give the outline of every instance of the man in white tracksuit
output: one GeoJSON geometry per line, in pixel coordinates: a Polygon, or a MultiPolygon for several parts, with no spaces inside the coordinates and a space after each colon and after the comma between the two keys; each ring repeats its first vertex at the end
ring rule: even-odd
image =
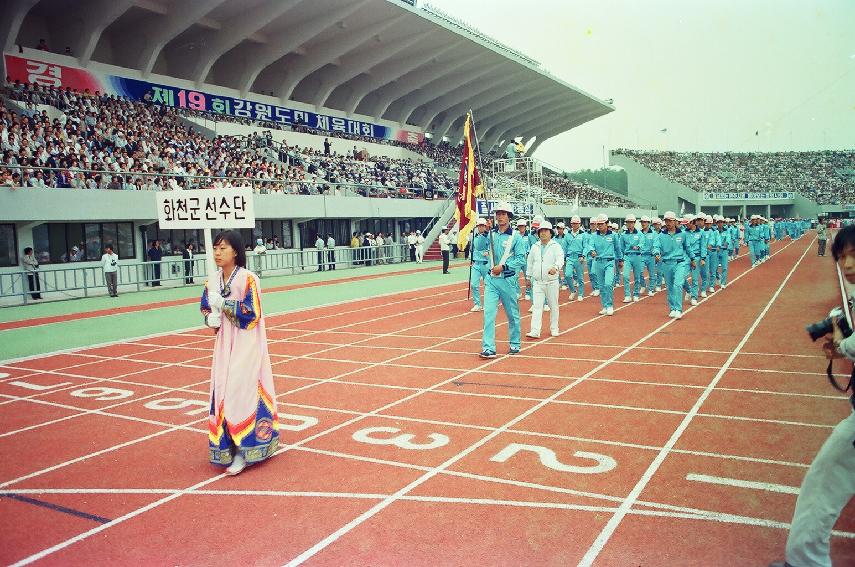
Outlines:
{"type": "Polygon", "coordinates": [[[559,276],[564,264],[564,251],[560,244],[553,240],[553,231],[551,223],[545,221],[540,224],[538,231],[539,241],[531,247],[528,257],[526,274],[532,280],[533,306],[530,332],[526,336],[534,339],[540,337],[542,317],[545,301],[550,315],[550,330],[552,336],[557,336],[559,332],[559,276]]]}

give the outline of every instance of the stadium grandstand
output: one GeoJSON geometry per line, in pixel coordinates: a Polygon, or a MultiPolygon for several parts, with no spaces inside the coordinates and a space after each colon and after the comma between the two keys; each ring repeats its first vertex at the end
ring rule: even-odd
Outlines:
{"type": "Polygon", "coordinates": [[[707,212],[732,215],[742,217],[755,213],[780,218],[848,217],[855,209],[855,150],[783,152],[687,152],[617,149],[610,152],[610,162],[627,170],[629,196],[638,195],[655,201],[660,208],[699,208],[707,212]]]}
{"type": "MultiPolygon", "coordinates": [[[[11,272],[20,265],[20,250],[33,245],[46,269],[67,259],[95,260],[104,241],[116,239],[121,259],[144,261],[148,240],[165,240],[167,253],[178,253],[191,240],[199,248],[198,234],[160,230],[147,191],[249,186],[259,195],[258,228],[244,231],[247,241],[272,239],[285,250],[309,249],[321,233],[346,246],[354,232],[391,235],[396,244],[417,228],[432,242],[451,216],[460,160],[459,142],[466,113],[471,110],[477,127],[479,160],[486,175],[492,160],[504,158],[503,144],[513,138],[529,140],[529,156],[546,139],[612,111],[613,106],[551,75],[536,61],[428,4],[381,0],[340,1],[199,1],[189,9],[181,2],[120,2],[102,6],[89,3],[15,0],[2,13],[4,40],[0,185],[28,190],[3,193],[3,237],[9,244],[0,263],[11,272]],[[123,190],[108,195],[94,190],[123,190]]],[[[573,182],[547,170],[535,208],[550,216],[586,215],[605,207],[618,215],[648,211],[647,202],[592,185],[573,182]]],[[[532,195],[523,186],[515,198],[532,195]]]]}

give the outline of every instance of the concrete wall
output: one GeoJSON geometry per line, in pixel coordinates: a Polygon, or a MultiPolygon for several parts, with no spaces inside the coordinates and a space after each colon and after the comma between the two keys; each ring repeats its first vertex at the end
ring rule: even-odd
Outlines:
{"type": "Polygon", "coordinates": [[[685,186],[671,181],[623,155],[610,154],[609,159],[610,165],[617,165],[625,169],[628,177],[628,197],[653,203],[659,211],[679,211],[681,199],[689,204],[684,208],[688,211],[693,211],[700,203],[701,196],[695,191],[685,186]]]}

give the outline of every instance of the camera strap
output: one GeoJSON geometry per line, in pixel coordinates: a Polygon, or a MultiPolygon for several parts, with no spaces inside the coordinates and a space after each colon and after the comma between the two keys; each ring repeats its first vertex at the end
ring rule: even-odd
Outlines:
{"type": "Polygon", "coordinates": [[[834,376],[832,372],[832,368],[833,360],[829,360],[826,372],[830,383],[837,390],[844,393],[850,391],[855,383],[855,365],[853,368],[852,372],[851,372],[849,381],[845,388],[840,386],[834,376]]]}

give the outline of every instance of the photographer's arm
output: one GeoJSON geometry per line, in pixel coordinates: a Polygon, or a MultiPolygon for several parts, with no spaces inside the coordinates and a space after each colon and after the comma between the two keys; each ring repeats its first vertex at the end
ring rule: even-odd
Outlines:
{"type": "Polygon", "coordinates": [[[851,360],[855,361],[855,335],[845,338],[838,324],[838,317],[832,318],[833,332],[831,340],[827,341],[823,348],[828,359],[845,357],[851,360]]]}

